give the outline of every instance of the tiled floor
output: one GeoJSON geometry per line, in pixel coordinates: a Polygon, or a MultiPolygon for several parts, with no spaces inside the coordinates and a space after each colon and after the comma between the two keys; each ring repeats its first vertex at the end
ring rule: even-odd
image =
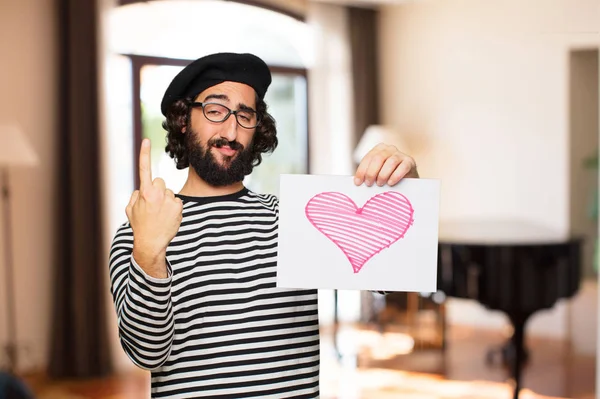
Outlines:
{"type": "MultiPolygon", "coordinates": [[[[336,355],[331,331],[324,328],[322,336],[322,359],[321,398],[326,399],[380,399],[397,398],[420,399],[512,399],[511,387],[507,380],[506,371],[499,367],[490,367],[485,364],[485,353],[491,346],[503,342],[501,334],[454,327],[449,332],[448,347],[445,356],[440,352],[433,350],[417,350],[408,355],[397,356],[386,359],[382,358],[391,349],[401,352],[406,351],[405,342],[399,335],[383,336],[373,332],[351,328],[341,329],[338,338],[338,347],[343,354],[340,360],[336,355]]],[[[563,343],[537,339],[529,341],[531,359],[524,373],[524,388],[520,399],[565,398],[590,399],[594,397],[595,359],[570,356],[563,343]]],[[[39,399],[140,399],[149,397],[147,373],[135,370],[128,374],[97,381],[49,383],[38,377],[29,377],[29,381],[39,399]]]]}

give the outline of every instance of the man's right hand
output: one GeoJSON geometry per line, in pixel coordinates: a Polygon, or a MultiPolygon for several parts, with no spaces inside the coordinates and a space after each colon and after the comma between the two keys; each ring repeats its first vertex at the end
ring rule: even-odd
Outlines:
{"type": "Polygon", "coordinates": [[[169,244],[178,232],[182,218],[183,203],[172,191],[166,188],[164,180],[160,178],[152,179],[151,167],[150,144],[149,139],[144,139],[141,146],[139,162],[140,189],[133,192],[129,203],[126,208],[126,213],[133,231],[134,240],[133,253],[134,259],[144,270],[148,275],[158,278],[167,278],[166,251],[169,244]]]}

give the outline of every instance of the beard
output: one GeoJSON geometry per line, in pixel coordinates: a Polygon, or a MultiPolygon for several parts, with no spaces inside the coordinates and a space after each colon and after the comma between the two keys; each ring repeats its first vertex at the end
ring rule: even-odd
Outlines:
{"type": "Polygon", "coordinates": [[[205,146],[200,143],[197,139],[197,134],[192,130],[188,129],[188,134],[185,134],[185,142],[188,152],[188,158],[190,167],[192,167],[200,178],[212,186],[219,187],[226,186],[243,181],[244,177],[252,172],[253,168],[253,156],[250,150],[245,148],[243,145],[236,141],[229,141],[225,138],[219,137],[209,140],[205,146]],[[219,164],[217,160],[211,151],[212,147],[220,148],[228,145],[231,149],[236,150],[236,154],[229,156],[222,156],[223,164],[219,164]]]}

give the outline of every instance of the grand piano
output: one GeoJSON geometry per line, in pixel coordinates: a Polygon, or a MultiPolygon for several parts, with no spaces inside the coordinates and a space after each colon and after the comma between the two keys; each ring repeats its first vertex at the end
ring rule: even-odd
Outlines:
{"type": "Polygon", "coordinates": [[[504,312],[513,326],[513,335],[500,352],[504,361],[510,368],[514,384],[514,399],[518,399],[521,386],[521,371],[528,354],[524,346],[526,324],[530,317],[538,311],[551,308],[561,299],[572,298],[580,287],[582,239],[558,233],[532,223],[515,221],[474,221],[470,222],[450,222],[440,223],[439,230],[438,263],[438,290],[450,297],[476,300],[488,309],[504,312]]]}

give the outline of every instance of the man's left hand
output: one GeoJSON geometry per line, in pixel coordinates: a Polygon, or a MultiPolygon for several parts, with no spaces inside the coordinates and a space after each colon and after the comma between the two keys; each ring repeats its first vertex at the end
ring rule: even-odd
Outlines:
{"type": "Polygon", "coordinates": [[[399,182],[403,177],[414,178],[419,178],[415,160],[411,157],[401,152],[394,146],[381,143],[376,146],[365,155],[359,165],[355,174],[354,183],[358,186],[364,182],[367,186],[372,186],[375,182],[378,186],[382,186],[387,183],[389,186],[393,186],[399,182]]]}

